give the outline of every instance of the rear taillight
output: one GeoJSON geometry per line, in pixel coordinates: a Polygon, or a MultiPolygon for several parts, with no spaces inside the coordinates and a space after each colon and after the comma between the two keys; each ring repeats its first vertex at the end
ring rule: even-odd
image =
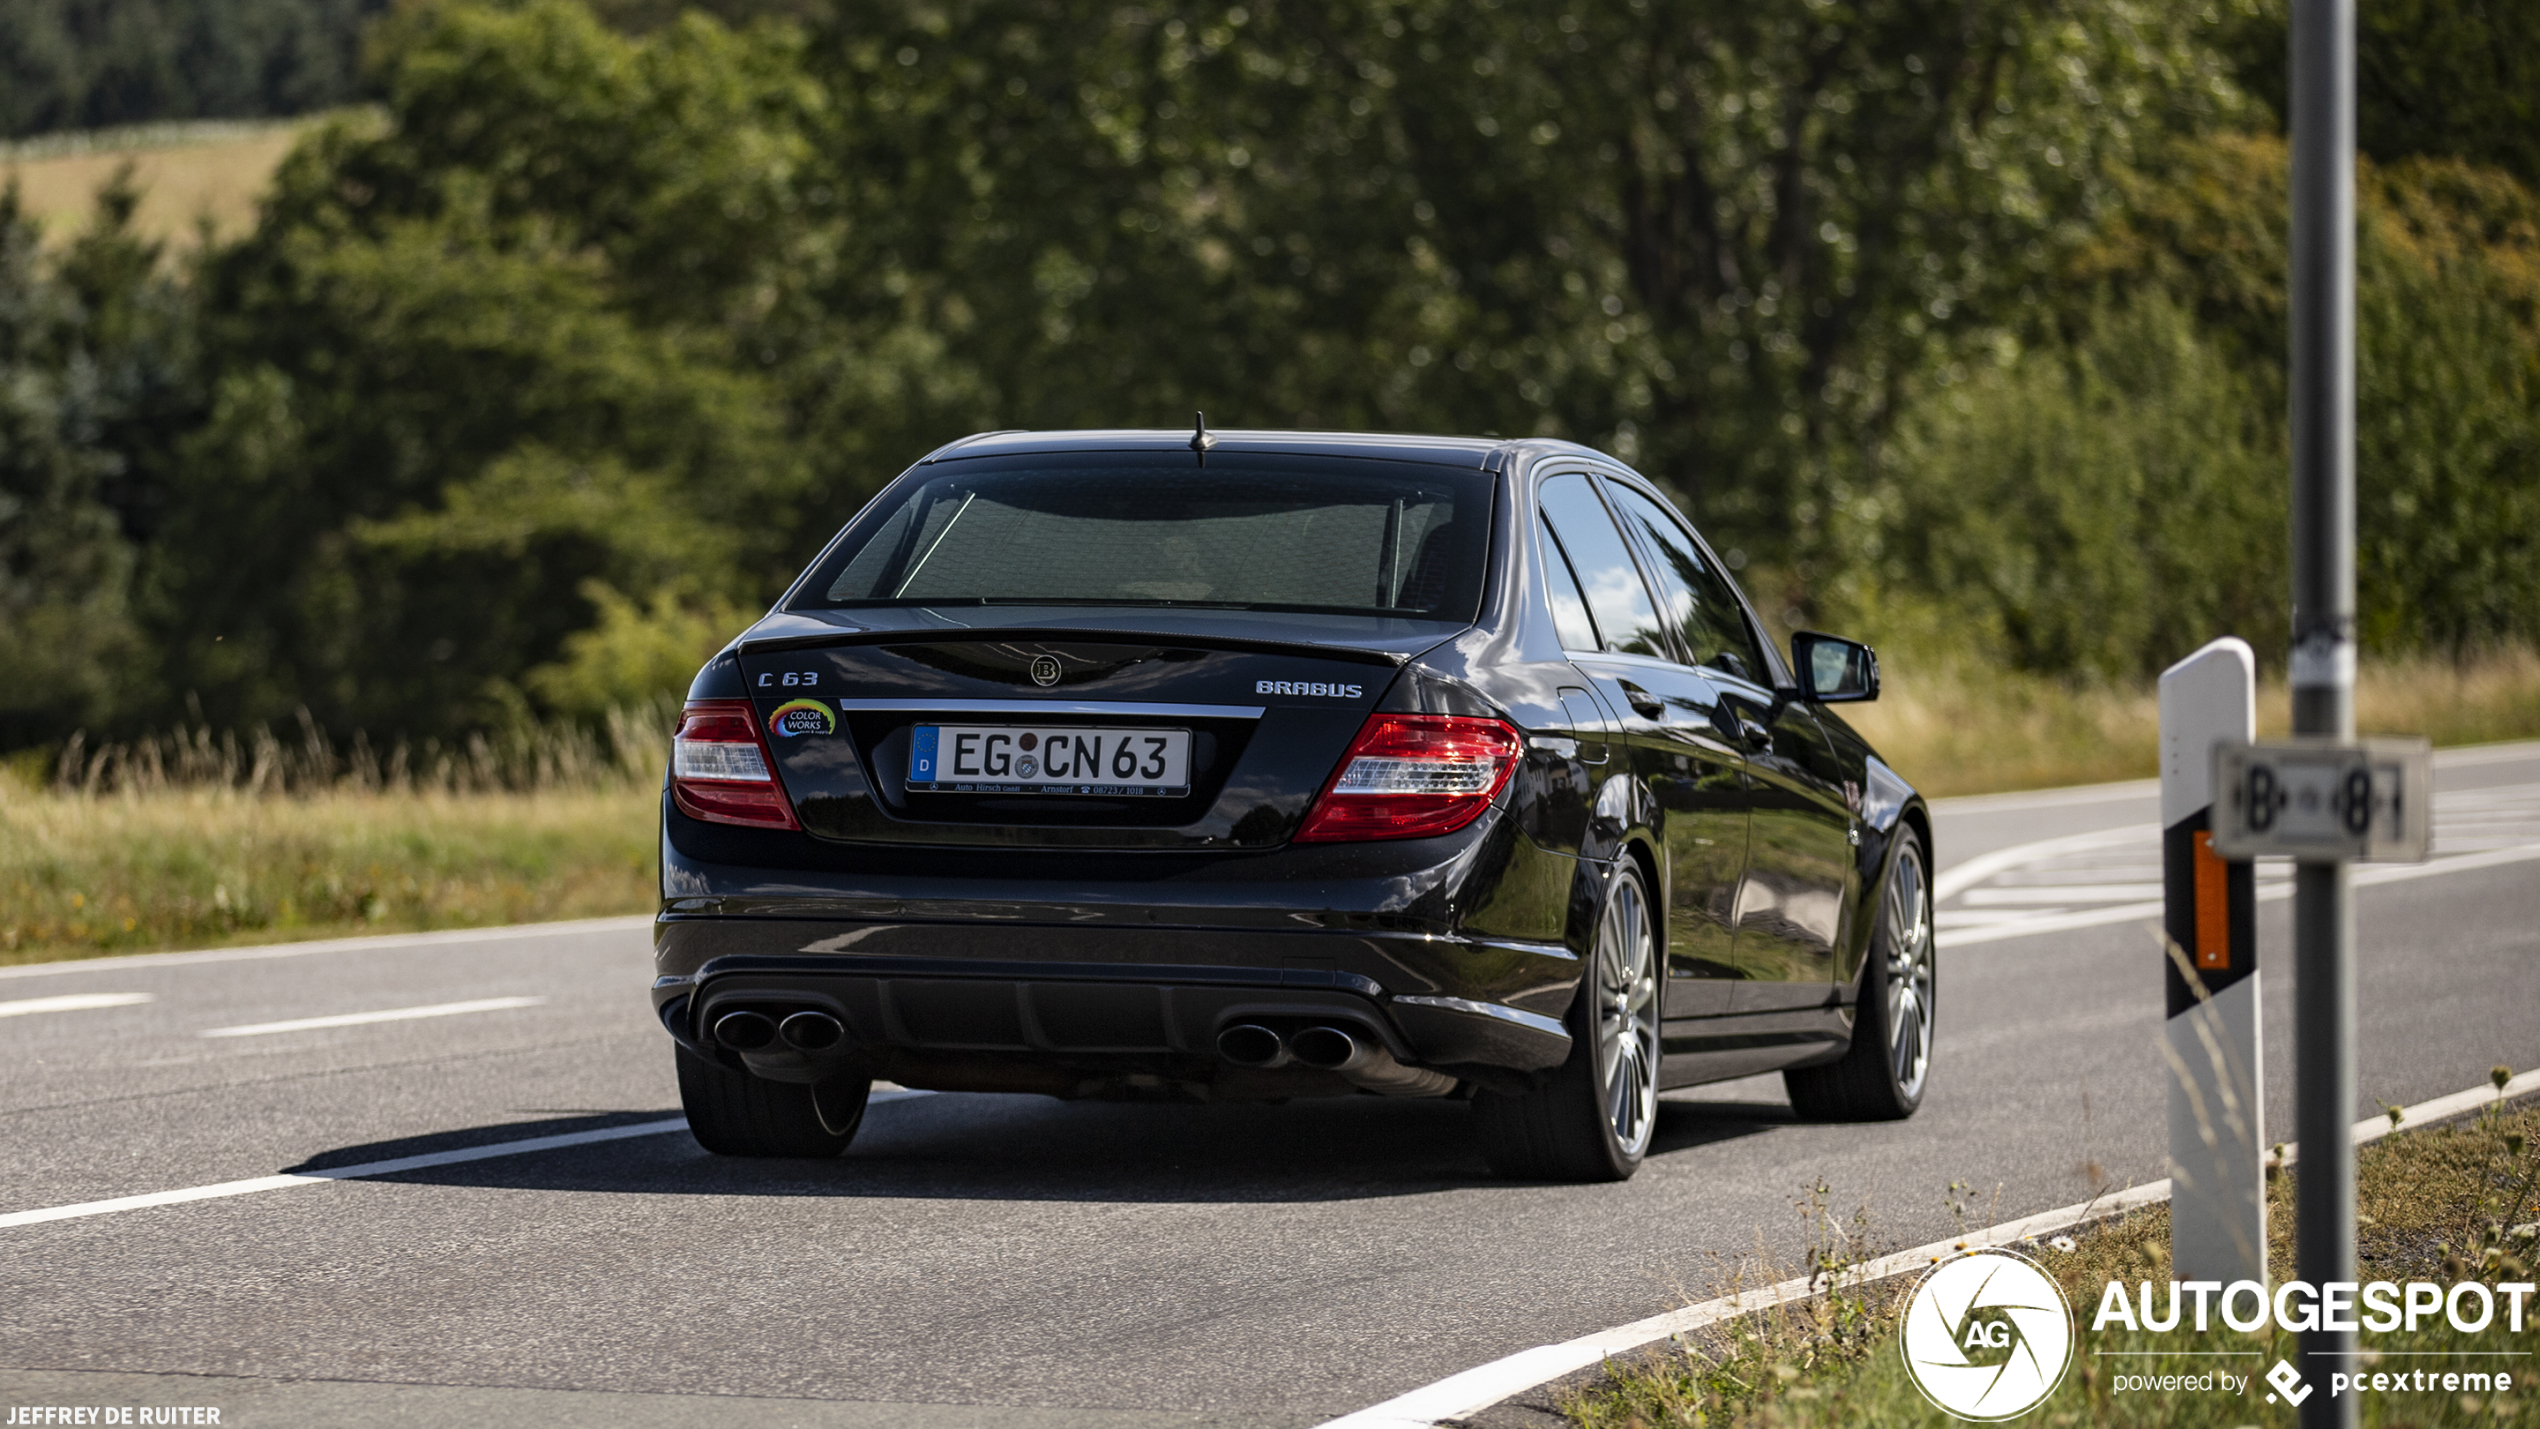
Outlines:
{"type": "Polygon", "coordinates": [[[1496,719],[1451,716],[1378,713],[1369,718],[1342,759],[1338,770],[1310,811],[1295,839],[1306,842],[1376,840],[1433,836],[1459,830],[1479,816],[1511,778],[1522,743],[1516,729],[1496,719]]]}
{"type": "Polygon", "coordinates": [[[800,828],[785,792],[775,778],[768,748],[750,702],[743,700],[694,701],[684,707],[673,741],[671,788],[675,804],[690,817],[709,822],[791,830],[800,828]]]}

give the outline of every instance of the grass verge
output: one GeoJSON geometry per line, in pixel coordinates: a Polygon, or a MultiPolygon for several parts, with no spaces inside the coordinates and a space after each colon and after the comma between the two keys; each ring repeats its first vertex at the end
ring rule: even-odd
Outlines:
{"type": "MultiPolygon", "coordinates": [[[[1910,644],[1882,656],[1885,689],[1877,703],[1845,707],[1841,714],[1877,746],[1886,760],[1927,795],[1940,797],[2152,777],[2158,770],[2158,699],[2154,687],[2085,686],[1962,661],[1919,659],[1910,644]]],[[[2465,658],[2371,661],[2358,672],[2358,728],[2365,734],[2424,734],[2440,746],[2540,737],[2540,651],[2508,648],[2465,658]]],[[[2258,690],[2257,709],[2261,736],[2281,735],[2289,729],[2289,693],[2279,682],[2267,681],[2258,690]]]]}
{"type": "Polygon", "coordinates": [[[648,786],[527,792],[341,788],[285,798],[215,787],[101,794],[33,792],[0,778],[0,964],[363,933],[408,931],[645,912],[656,905],[657,792],[648,786]]]}
{"type": "MultiPolygon", "coordinates": [[[[1562,1403],[1563,1412],[1581,1429],[1661,1429],[1666,1426],[1768,1426],[1775,1427],[1960,1424],[1926,1401],[1908,1378],[1898,1346],[1897,1323],[1914,1277],[1899,1277],[1741,1319],[1624,1367],[1562,1403]]],[[[2282,1333],[2094,1331],[2090,1328],[2107,1284],[2168,1281],[2168,1208],[2155,1207],[2026,1249],[2056,1277],[2074,1308],[2079,1334],[2070,1371],[2022,1426],[2161,1426],[2165,1429],[2223,1429],[2293,1421],[2288,1405],[2266,1402],[2265,1372],[2282,1358],[2301,1366],[2294,1336],[2282,1333]],[[2134,1388],[2131,1377],[2212,1376],[2219,1366],[2248,1387],[2165,1391],[2134,1388]]],[[[2358,1160],[2359,1253],[2366,1280],[2529,1282],[2540,1170],[2540,1107],[2526,1106],[2440,1127],[2400,1133],[2361,1149],[2358,1160]]],[[[2500,1358],[2493,1352],[2540,1349],[2540,1320],[2526,1314],[2523,1334],[2506,1331],[2500,1299],[2495,1327],[2463,1335],[2439,1317],[2416,1332],[2362,1335],[2365,1372],[2510,1368],[2516,1385],[2509,1393],[2365,1393],[2358,1400],[2365,1425],[2540,1425],[2540,1358],[2500,1358]]],[[[2277,1282],[2292,1278],[2293,1191],[2299,1167],[2270,1186],[2270,1263],[2277,1282]]],[[[1817,1250],[1861,1241],[1825,1225],[1817,1250]]]]}

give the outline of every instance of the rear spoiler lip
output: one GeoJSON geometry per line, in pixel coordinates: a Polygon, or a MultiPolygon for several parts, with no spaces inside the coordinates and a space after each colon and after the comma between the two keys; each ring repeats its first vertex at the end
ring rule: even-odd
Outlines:
{"type": "Polygon", "coordinates": [[[1398,668],[1463,634],[1462,629],[1440,636],[1436,642],[1417,651],[1396,651],[1304,641],[1287,641],[1247,636],[1215,635],[1082,627],[983,627],[959,630],[840,630],[739,639],[731,648],[739,654],[878,643],[966,643],[1020,640],[1078,643],[1153,643],[1166,646],[1308,656],[1398,668]]]}

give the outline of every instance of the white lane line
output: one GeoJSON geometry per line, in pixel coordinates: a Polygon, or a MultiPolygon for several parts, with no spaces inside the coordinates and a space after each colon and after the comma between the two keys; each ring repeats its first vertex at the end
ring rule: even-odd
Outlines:
{"type": "Polygon", "coordinates": [[[517,1009],[540,1005],[547,1000],[542,997],[515,996],[408,1008],[335,1015],[211,1029],[198,1034],[206,1038],[234,1038],[517,1009]]]}
{"type": "Polygon", "coordinates": [[[525,938],[647,931],[655,920],[647,914],[411,934],[394,934],[218,949],[115,956],[0,967],[0,980],[94,972],[284,958],[342,952],[380,951],[525,938]]]}
{"type": "MultiPolygon", "coordinates": [[[[2137,920],[2159,921],[2164,915],[2164,902],[2155,900],[2011,922],[1970,927],[1935,927],[1935,943],[1943,949],[2137,920]]],[[[2413,865],[2366,865],[2355,868],[2353,886],[2365,887],[2404,882],[2540,859],[2540,843],[2454,856],[2413,865]]],[[[2290,900],[2295,884],[2288,880],[2261,883],[2255,890],[2255,901],[2265,903],[2290,900]]]]}
{"type": "MultiPolygon", "coordinates": [[[[1751,1293],[1723,1297],[1564,1342],[1525,1350],[1319,1425],[1315,1429],[1426,1429],[1472,1416],[1515,1395],[1622,1353],[1774,1305],[1806,1300],[1824,1288],[1815,1277],[1788,1280],[1751,1293]]],[[[2051,1210],[1873,1260],[1844,1274],[1844,1284],[1861,1284],[1917,1270],[1960,1249],[2011,1244],[2169,1200],[2171,1183],[2165,1178],[2090,1201],[2051,1210]]],[[[2420,1124],[2540,1090],[2540,1070],[2513,1077],[2501,1092],[2486,1085],[2402,1109],[2403,1125],[2420,1124]]],[[[2356,1144],[2379,1139],[2392,1129],[2384,1116],[2354,1126],[2356,1144]]]]}
{"type": "MultiPolygon", "coordinates": [[[[686,1130],[688,1123],[682,1116],[604,1128],[503,1142],[300,1173],[274,1175],[112,1199],[0,1214],[0,1229],[348,1180],[352,1180],[686,1130]]],[[[876,1103],[933,1095],[929,1092],[899,1088],[875,1089],[870,1100],[876,1103]]]]}
{"type": "Polygon", "coordinates": [[[0,1002],[0,1017],[6,1017],[135,1005],[152,1001],[155,995],[147,993],[107,993],[103,994],[83,994],[0,1002]]]}
{"type": "Polygon", "coordinates": [[[2029,904],[2055,904],[2132,902],[2163,895],[2163,887],[2157,883],[2109,883],[2097,884],[2012,885],[1973,889],[1963,895],[1964,904],[1971,907],[2029,904]]]}
{"type": "Polygon", "coordinates": [[[92,1202],[0,1214],[0,1228],[63,1220],[383,1175],[682,1130],[688,1125],[684,1117],[660,1120],[391,1159],[303,1173],[275,1175],[92,1202]]]}
{"type": "Polygon", "coordinates": [[[2060,855],[2096,850],[2147,840],[2157,840],[2161,831],[2157,824],[2130,825],[2008,847],[1977,856],[1939,872],[1933,880],[1934,901],[1946,901],[1965,890],[2001,872],[2060,855]]]}
{"type": "MultiPolygon", "coordinates": [[[[1948,817],[2157,798],[2158,780],[2137,780],[2048,790],[2020,791],[1981,795],[1955,796],[1929,801],[1935,816],[1948,817]]],[[[2540,740],[2437,749],[2431,757],[2437,770],[2540,758],[2540,740]]]]}

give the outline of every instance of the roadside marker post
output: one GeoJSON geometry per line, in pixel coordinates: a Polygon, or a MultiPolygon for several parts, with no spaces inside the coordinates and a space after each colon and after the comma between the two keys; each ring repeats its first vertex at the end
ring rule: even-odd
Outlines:
{"type": "Polygon", "coordinates": [[[2255,732],[2255,659],[2247,642],[2226,637],[2212,641],[2159,676],[2160,778],[2165,929],[2166,1047],[2174,1278],[2268,1284],[2263,1120],[2262,991],[2256,955],[2254,868],[2247,858],[2225,859],[2214,846],[2217,749],[2248,744],[2255,732]]]}

